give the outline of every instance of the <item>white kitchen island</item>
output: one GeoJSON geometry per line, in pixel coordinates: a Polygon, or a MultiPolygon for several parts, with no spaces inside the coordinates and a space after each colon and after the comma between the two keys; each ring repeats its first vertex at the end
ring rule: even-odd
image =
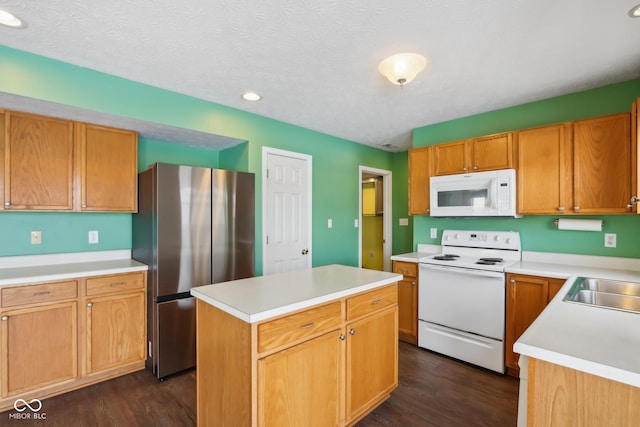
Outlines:
{"type": "Polygon", "coordinates": [[[397,282],[402,279],[402,275],[339,265],[331,265],[316,268],[239,280],[195,288],[191,292],[197,299],[197,409],[198,425],[261,426],[351,426],[385,400],[397,386],[397,282]]]}

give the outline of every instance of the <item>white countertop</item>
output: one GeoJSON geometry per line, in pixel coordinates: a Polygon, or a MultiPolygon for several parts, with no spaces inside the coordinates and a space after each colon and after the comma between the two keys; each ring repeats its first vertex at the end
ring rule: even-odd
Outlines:
{"type": "Polygon", "coordinates": [[[419,244],[416,252],[404,253],[391,256],[391,260],[402,261],[409,262],[418,263],[420,258],[441,253],[441,246],[437,245],[419,244]]]}
{"type": "Polygon", "coordinates": [[[401,280],[403,275],[340,265],[330,265],[320,267],[226,282],[193,288],[190,293],[197,298],[226,312],[248,323],[253,323],[298,310],[396,282],[401,280]]]}
{"type": "Polygon", "coordinates": [[[115,251],[107,251],[43,255],[6,257],[0,257],[0,287],[48,281],[55,281],[73,278],[140,271],[145,271],[149,268],[144,264],[130,258],[130,250],[117,250],[115,251]]]}
{"type": "Polygon", "coordinates": [[[586,264],[561,264],[568,261],[562,254],[548,254],[553,262],[537,253],[527,258],[523,252],[523,262],[507,267],[508,272],[569,279],[542,313],[517,341],[513,348],[517,353],[617,381],[640,388],[640,314],[632,313],[562,301],[577,276],[591,277],[640,282],[640,259],[596,257],[587,256],[574,258],[574,262],[585,262],[586,264]]]}

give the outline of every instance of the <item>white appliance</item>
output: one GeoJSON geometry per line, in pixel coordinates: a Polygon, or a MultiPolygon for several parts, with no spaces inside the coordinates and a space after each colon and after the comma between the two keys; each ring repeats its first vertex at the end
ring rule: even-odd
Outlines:
{"type": "Polygon", "coordinates": [[[517,217],[516,210],[516,173],[514,169],[501,170],[430,177],[430,215],[436,217],[477,217],[481,216],[500,217],[517,217]]]}
{"type": "Polygon", "coordinates": [[[442,253],[419,259],[418,346],[498,372],[504,373],[505,293],[505,267],[522,259],[519,232],[444,230],[442,237],[442,253]]]}

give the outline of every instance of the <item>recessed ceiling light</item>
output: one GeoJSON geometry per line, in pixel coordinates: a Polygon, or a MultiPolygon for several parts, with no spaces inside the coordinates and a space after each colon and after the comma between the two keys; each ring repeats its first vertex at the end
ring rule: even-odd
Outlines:
{"type": "Polygon", "coordinates": [[[633,18],[640,18],[640,4],[635,6],[628,12],[628,14],[629,16],[633,18]]]}
{"type": "Polygon", "coordinates": [[[258,101],[262,98],[261,95],[258,94],[254,92],[247,92],[242,95],[242,97],[243,99],[249,101],[258,101]]]}
{"type": "Polygon", "coordinates": [[[0,9],[0,24],[13,28],[25,28],[27,24],[23,22],[23,21],[13,14],[4,10],[0,9]]]}

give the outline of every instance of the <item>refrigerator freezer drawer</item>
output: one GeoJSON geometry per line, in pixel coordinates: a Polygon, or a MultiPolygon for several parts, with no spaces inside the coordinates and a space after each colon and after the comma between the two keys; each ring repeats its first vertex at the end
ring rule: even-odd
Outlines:
{"type": "Polygon", "coordinates": [[[194,367],[196,359],[195,354],[195,329],[196,325],[195,312],[195,298],[191,297],[154,304],[157,316],[158,328],[162,333],[158,334],[156,342],[152,344],[153,348],[154,370],[156,377],[161,378],[194,367]]]}
{"type": "Polygon", "coordinates": [[[427,349],[501,373],[504,373],[504,342],[464,332],[419,320],[418,330],[418,346],[427,349]]]}

